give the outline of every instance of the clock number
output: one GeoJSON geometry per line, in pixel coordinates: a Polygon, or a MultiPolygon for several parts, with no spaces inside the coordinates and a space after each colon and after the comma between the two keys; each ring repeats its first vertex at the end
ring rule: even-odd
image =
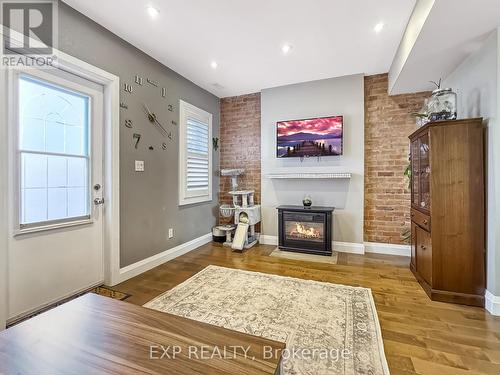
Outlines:
{"type": "Polygon", "coordinates": [[[173,105],[169,104],[168,106],[168,110],[171,112],[173,112],[173,105]]]}
{"type": "Polygon", "coordinates": [[[166,88],[162,88],[162,92],[161,94],[163,98],[165,98],[167,94],[167,90],[166,88]]]}
{"type": "Polygon", "coordinates": [[[158,83],[155,81],[149,78],[147,78],[147,82],[151,85],[157,87],[158,87],[158,83]]]}
{"type": "Polygon", "coordinates": [[[124,85],[124,91],[128,93],[132,93],[133,91],[133,90],[132,86],[126,83],[124,85]]]}
{"type": "Polygon", "coordinates": [[[141,138],[141,135],[137,133],[134,133],[133,135],[133,139],[136,139],[135,148],[136,150],[138,147],[138,145],[141,138]]]}
{"type": "Polygon", "coordinates": [[[135,83],[142,86],[144,82],[143,83],[143,78],[138,76],[137,74],[135,77],[135,83]]]}
{"type": "Polygon", "coordinates": [[[132,120],[128,119],[126,119],[125,122],[125,126],[128,128],[132,128],[133,124],[132,120]]]}

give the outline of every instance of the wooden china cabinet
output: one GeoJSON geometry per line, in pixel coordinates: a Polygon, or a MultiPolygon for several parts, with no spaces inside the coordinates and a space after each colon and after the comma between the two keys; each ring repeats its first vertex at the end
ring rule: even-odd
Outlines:
{"type": "Polygon", "coordinates": [[[411,269],[427,294],[433,300],[479,306],[484,306],[485,270],[484,143],[482,118],[474,119],[443,121],[432,122],[420,128],[410,136],[412,177],[411,182],[411,269]]]}

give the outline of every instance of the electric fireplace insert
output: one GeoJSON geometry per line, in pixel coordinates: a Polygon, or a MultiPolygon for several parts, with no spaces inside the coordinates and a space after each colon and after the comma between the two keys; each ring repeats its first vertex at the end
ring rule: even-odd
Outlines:
{"type": "Polygon", "coordinates": [[[332,219],[333,207],[315,207],[305,208],[302,206],[279,206],[278,212],[279,249],[285,251],[290,251],[329,256],[332,254],[332,219]]]}

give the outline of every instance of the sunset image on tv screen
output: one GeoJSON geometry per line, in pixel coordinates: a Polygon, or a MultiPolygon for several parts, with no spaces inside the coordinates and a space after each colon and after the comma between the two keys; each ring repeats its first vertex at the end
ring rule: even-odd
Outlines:
{"type": "Polygon", "coordinates": [[[343,155],[343,116],[336,116],[330,117],[301,120],[283,121],[277,123],[277,155],[279,158],[290,157],[331,156],[343,155]]]}

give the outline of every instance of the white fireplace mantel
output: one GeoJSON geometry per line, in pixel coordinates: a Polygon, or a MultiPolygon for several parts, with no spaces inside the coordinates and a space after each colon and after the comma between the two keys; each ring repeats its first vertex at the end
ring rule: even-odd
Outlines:
{"type": "Polygon", "coordinates": [[[274,179],[351,179],[351,173],[347,172],[320,173],[314,172],[301,172],[297,173],[291,172],[284,172],[280,173],[270,173],[266,175],[267,178],[274,179]]]}

